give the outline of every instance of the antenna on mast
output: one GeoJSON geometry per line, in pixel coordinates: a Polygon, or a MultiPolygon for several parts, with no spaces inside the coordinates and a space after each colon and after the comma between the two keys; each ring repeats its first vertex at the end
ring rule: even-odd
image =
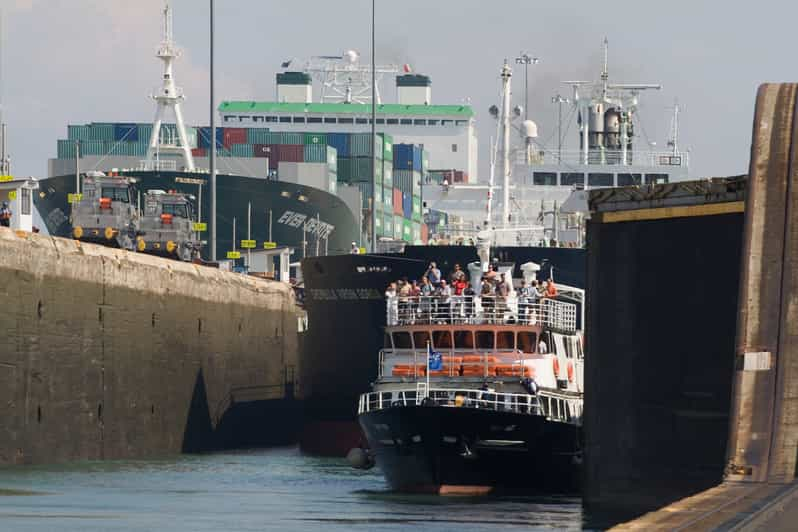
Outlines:
{"type": "Polygon", "coordinates": [[[667,145],[672,148],[674,155],[678,155],[678,136],[679,122],[678,124],[680,110],[681,110],[677,99],[676,101],[675,99],[673,109],[672,107],[673,113],[671,123],[671,136],[668,141],[667,145]]]}
{"type": "Polygon", "coordinates": [[[4,12],[0,7],[0,175],[10,175],[10,157],[7,150],[7,127],[4,118],[4,103],[3,92],[4,86],[3,69],[4,63],[3,59],[5,31],[4,24],[4,12]]]}
{"type": "Polygon", "coordinates": [[[175,44],[173,38],[173,16],[170,2],[166,0],[163,12],[163,38],[156,52],[156,57],[163,61],[164,69],[161,87],[152,93],[152,97],[156,102],[156,113],[150,138],[145,165],[147,169],[157,170],[165,166],[157,159],[161,153],[174,153],[182,155],[187,170],[193,171],[195,167],[183,119],[181,105],[185,98],[182,88],[176,86],[173,77],[173,62],[182,55],[182,51],[175,44]],[[179,145],[175,143],[173,138],[168,138],[161,142],[161,127],[166,113],[169,108],[173,109],[179,141],[179,145]]]}

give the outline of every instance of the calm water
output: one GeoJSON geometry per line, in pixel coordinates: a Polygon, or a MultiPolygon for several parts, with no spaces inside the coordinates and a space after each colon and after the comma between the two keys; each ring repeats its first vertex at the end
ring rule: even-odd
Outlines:
{"type": "Polygon", "coordinates": [[[342,460],[303,457],[294,447],[227,454],[176,457],[165,460],[81,463],[67,466],[0,469],[0,531],[69,530],[94,531],[168,530],[173,531],[353,531],[389,531],[422,528],[426,531],[527,530],[579,530],[583,528],[583,513],[579,498],[463,498],[399,495],[390,493],[378,471],[361,472],[352,469],[342,460]]]}

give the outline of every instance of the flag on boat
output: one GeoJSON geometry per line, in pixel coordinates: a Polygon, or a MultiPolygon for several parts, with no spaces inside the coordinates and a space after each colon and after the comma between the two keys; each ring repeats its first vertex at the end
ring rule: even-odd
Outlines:
{"type": "Polygon", "coordinates": [[[440,353],[433,351],[430,344],[428,342],[428,369],[434,371],[440,371],[442,368],[442,357],[440,353]]]}
{"type": "Polygon", "coordinates": [[[404,73],[410,73],[412,72],[412,68],[410,64],[405,64],[404,63],[403,68],[404,73]]]}

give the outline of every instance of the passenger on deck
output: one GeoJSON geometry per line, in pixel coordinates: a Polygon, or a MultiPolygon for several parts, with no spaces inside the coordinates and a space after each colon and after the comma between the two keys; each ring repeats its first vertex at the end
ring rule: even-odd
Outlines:
{"type": "Polygon", "coordinates": [[[396,283],[390,283],[385,292],[387,312],[386,320],[388,325],[398,325],[398,300],[396,287],[396,283]]]}
{"type": "Polygon", "coordinates": [[[491,265],[488,265],[488,270],[486,274],[485,272],[485,278],[487,278],[487,280],[493,284],[495,284],[497,275],[497,273],[495,269],[493,264],[489,264],[491,265]]]}
{"type": "Polygon", "coordinates": [[[452,300],[452,308],[453,322],[462,322],[465,315],[465,299],[464,290],[468,284],[463,275],[452,282],[452,289],[453,293],[452,300]]]}
{"type": "Polygon", "coordinates": [[[529,318],[530,308],[529,308],[531,296],[533,289],[528,286],[525,280],[521,280],[520,286],[517,290],[517,296],[519,312],[519,321],[522,323],[529,323],[529,318]]]}
{"type": "Polygon", "coordinates": [[[494,300],[495,300],[493,283],[488,279],[486,274],[483,278],[480,292],[481,296],[483,311],[486,320],[492,321],[494,317],[494,300]]]}
{"type": "Polygon", "coordinates": [[[474,298],[476,295],[475,289],[471,286],[470,281],[466,281],[466,285],[463,291],[463,296],[465,300],[465,304],[464,309],[466,318],[466,322],[471,322],[475,315],[474,302],[474,298]]]}
{"type": "Polygon", "coordinates": [[[359,254],[360,251],[358,246],[356,242],[353,242],[351,243],[350,254],[359,254]]]}
{"type": "Polygon", "coordinates": [[[450,281],[453,286],[455,282],[460,281],[465,281],[466,277],[465,272],[461,268],[460,264],[455,264],[452,272],[450,276],[450,281]]]}
{"type": "Polygon", "coordinates": [[[504,321],[505,314],[507,307],[507,301],[510,291],[510,285],[506,279],[506,275],[502,272],[500,280],[496,286],[496,314],[497,314],[496,318],[499,323],[504,321]]]}
{"type": "Polygon", "coordinates": [[[551,278],[548,278],[546,286],[546,291],[544,297],[551,298],[556,298],[558,294],[556,286],[551,278]]]}
{"type": "Polygon", "coordinates": [[[422,320],[429,320],[433,307],[432,297],[435,290],[426,275],[422,277],[420,289],[420,300],[419,309],[422,320]]]}
{"type": "Polygon", "coordinates": [[[441,272],[437,267],[435,262],[431,262],[425,274],[429,279],[430,283],[435,287],[439,286],[441,279],[441,272]]]}

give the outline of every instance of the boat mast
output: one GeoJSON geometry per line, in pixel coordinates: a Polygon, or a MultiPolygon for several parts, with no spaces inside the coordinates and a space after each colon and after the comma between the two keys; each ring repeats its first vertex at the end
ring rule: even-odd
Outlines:
{"type": "Polygon", "coordinates": [[[671,138],[667,144],[672,148],[672,152],[674,156],[678,156],[678,129],[679,127],[678,122],[680,110],[679,105],[677,100],[674,103],[672,120],[671,127],[671,138]]]}
{"type": "Polygon", "coordinates": [[[181,146],[180,147],[186,169],[192,172],[195,168],[192,154],[188,141],[182,114],[181,103],[184,99],[183,90],[175,85],[173,74],[173,61],[181,56],[182,52],[175,44],[173,38],[173,19],[171,6],[167,0],[163,13],[163,39],[157,51],[156,56],[163,61],[164,67],[161,87],[152,97],[156,102],[156,113],[151,134],[147,153],[146,166],[155,170],[159,169],[155,159],[156,154],[160,149],[160,130],[167,110],[171,108],[175,116],[177,131],[181,146]]]}
{"type": "Polygon", "coordinates": [[[506,229],[509,225],[510,215],[509,197],[510,179],[510,110],[511,88],[510,82],[512,75],[512,71],[506,59],[501,71],[501,76],[503,85],[502,98],[502,126],[503,144],[502,148],[503,170],[503,204],[502,227],[506,229]]]}
{"type": "Polygon", "coordinates": [[[2,137],[0,140],[0,175],[10,175],[10,158],[7,149],[7,127],[4,118],[4,108],[2,95],[3,89],[3,79],[2,74],[3,68],[4,36],[5,38],[4,25],[4,13],[0,8],[0,133],[2,137]]]}

